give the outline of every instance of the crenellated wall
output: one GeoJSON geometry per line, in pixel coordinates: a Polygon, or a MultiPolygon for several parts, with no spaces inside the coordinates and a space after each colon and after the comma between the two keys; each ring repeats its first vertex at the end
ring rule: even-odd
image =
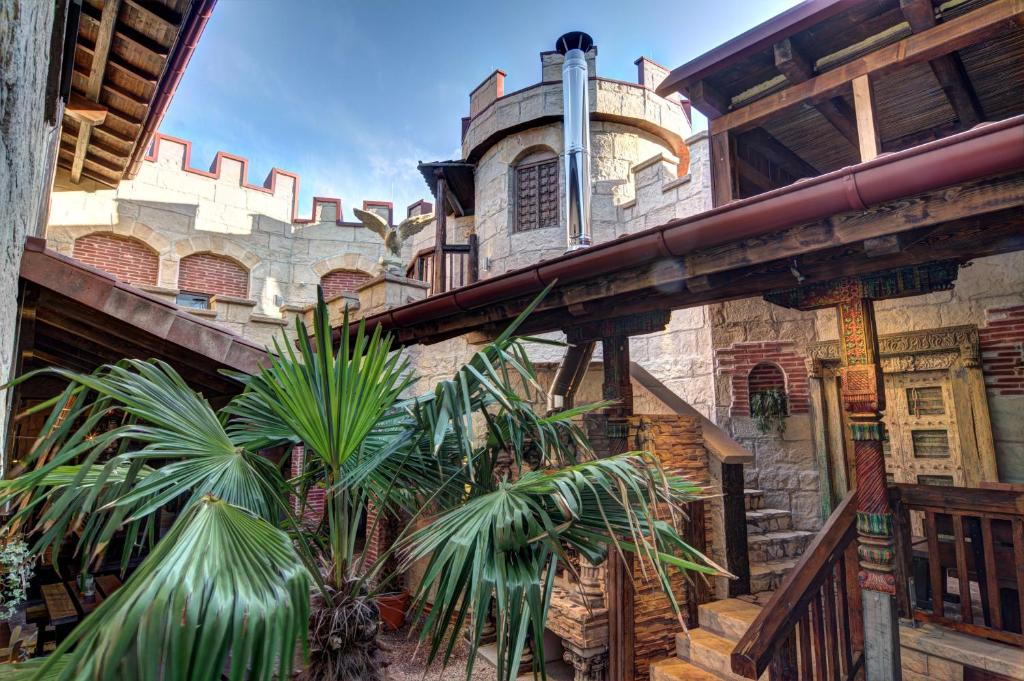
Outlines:
{"type": "MultiPolygon", "coordinates": [[[[86,180],[73,186],[62,171],[57,176],[46,237],[50,247],[69,256],[76,252],[76,241],[83,238],[113,246],[101,254],[79,245],[79,253],[91,253],[89,263],[117,274],[122,268],[105,264],[142,245],[156,255],[157,277],[146,289],[172,301],[179,292],[220,293],[210,311],[198,311],[259,342],[268,342],[292,314],[315,302],[316,286],[326,276],[335,294],[347,282],[354,288],[378,275],[384,248],[380,238],[357,222],[343,220],[341,199],[315,197],[310,215],[300,216],[298,206],[300,176],[274,167],[261,185],[251,182],[247,158],[219,151],[207,171],[193,166],[189,141],[158,134],[137,176],[113,189],[86,180]],[[188,257],[195,266],[203,259],[208,266],[191,274],[180,265],[188,257]],[[196,286],[195,280],[206,271],[209,286],[196,286]],[[229,269],[242,270],[242,275],[225,273],[229,269]],[[340,270],[347,276],[331,275],[340,270]]],[[[392,204],[381,201],[363,201],[363,209],[376,211],[392,220],[392,204]]]]}

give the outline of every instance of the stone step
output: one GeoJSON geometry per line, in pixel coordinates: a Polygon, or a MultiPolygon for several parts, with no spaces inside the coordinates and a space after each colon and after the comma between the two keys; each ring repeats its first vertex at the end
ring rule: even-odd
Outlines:
{"type": "Polygon", "coordinates": [[[751,489],[744,489],[745,505],[745,509],[748,511],[757,510],[763,507],[763,493],[761,490],[751,489]]]}
{"type": "MultiPolygon", "coordinates": [[[[677,634],[676,638],[677,656],[681,659],[716,675],[721,679],[729,681],[746,681],[746,678],[732,673],[730,657],[735,646],[735,642],[704,629],[695,629],[690,631],[688,636],[684,633],[677,634]]],[[[768,676],[767,671],[762,678],[766,680],[768,676]]]]}
{"type": "Polygon", "coordinates": [[[815,535],[811,531],[787,530],[749,535],[748,539],[749,559],[751,564],[776,561],[800,557],[815,535]]]}
{"type": "Polygon", "coordinates": [[[653,663],[650,667],[650,681],[720,681],[721,677],[677,658],[671,658],[653,663]]]}
{"type": "Polygon", "coordinates": [[[740,639],[761,611],[761,606],[733,598],[698,605],[698,616],[700,627],[722,637],[735,641],[740,639]]]}
{"type": "Polygon", "coordinates": [[[776,590],[781,584],[785,576],[796,564],[796,559],[791,559],[761,563],[751,562],[750,566],[751,592],[756,593],[776,590]]]}
{"type": "Polygon", "coordinates": [[[755,534],[762,534],[768,532],[788,530],[792,529],[792,513],[781,509],[768,509],[762,508],[754,510],[747,510],[746,515],[747,529],[748,535],[755,534]]]}

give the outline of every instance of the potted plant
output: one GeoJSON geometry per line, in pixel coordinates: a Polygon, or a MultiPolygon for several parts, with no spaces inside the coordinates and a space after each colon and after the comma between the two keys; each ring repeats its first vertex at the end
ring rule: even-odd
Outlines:
{"type": "Polygon", "coordinates": [[[403,590],[395,592],[381,593],[376,596],[376,601],[379,611],[380,618],[387,630],[397,630],[403,626],[410,601],[410,595],[408,591],[403,590]]]}

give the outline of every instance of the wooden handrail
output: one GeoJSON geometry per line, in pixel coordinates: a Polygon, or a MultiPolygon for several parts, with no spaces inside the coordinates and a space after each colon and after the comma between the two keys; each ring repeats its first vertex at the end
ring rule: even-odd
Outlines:
{"type": "MultiPolygon", "coordinates": [[[[751,679],[758,679],[780,654],[784,656],[795,656],[797,624],[807,617],[808,606],[818,597],[824,584],[832,584],[836,563],[848,559],[855,551],[856,529],[856,490],[846,496],[808,547],[799,561],[735,647],[731,657],[732,672],[751,679]],[[788,646],[792,646],[792,650],[783,650],[788,646]]],[[[858,610],[860,594],[850,592],[851,580],[846,578],[846,584],[839,584],[839,591],[846,593],[842,604],[852,610],[858,610]]],[[[859,624],[847,617],[849,626],[844,632],[846,642],[857,643],[858,636],[849,629],[859,624]]],[[[847,662],[847,671],[860,665],[859,661],[847,662]]],[[[798,675],[786,673],[785,678],[796,679],[798,675]]],[[[809,640],[804,630],[800,636],[805,640],[809,640]]],[[[810,661],[810,651],[806,650],[806,659],[810,661]]],[[[823,609],[827,614],[829,610],[827,602],[823,609]]],[[[824,618],[819,614],[817,624],[824,618]]],[[[810,670],[806,670],[807,678],[810,678],[810,670]]]]}

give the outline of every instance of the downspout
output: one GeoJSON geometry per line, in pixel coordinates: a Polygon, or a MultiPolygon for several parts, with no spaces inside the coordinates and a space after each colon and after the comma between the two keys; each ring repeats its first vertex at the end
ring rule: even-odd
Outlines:
{"type": "Polygon", "coordinates": [[[588,341],[577,345],[570,344],[562,361],[557,370],[547,395],[547,408],[548,412],[571,408],[574,402],[574,396],[587,372],[595,349],[595,341],[588,341]]]}

